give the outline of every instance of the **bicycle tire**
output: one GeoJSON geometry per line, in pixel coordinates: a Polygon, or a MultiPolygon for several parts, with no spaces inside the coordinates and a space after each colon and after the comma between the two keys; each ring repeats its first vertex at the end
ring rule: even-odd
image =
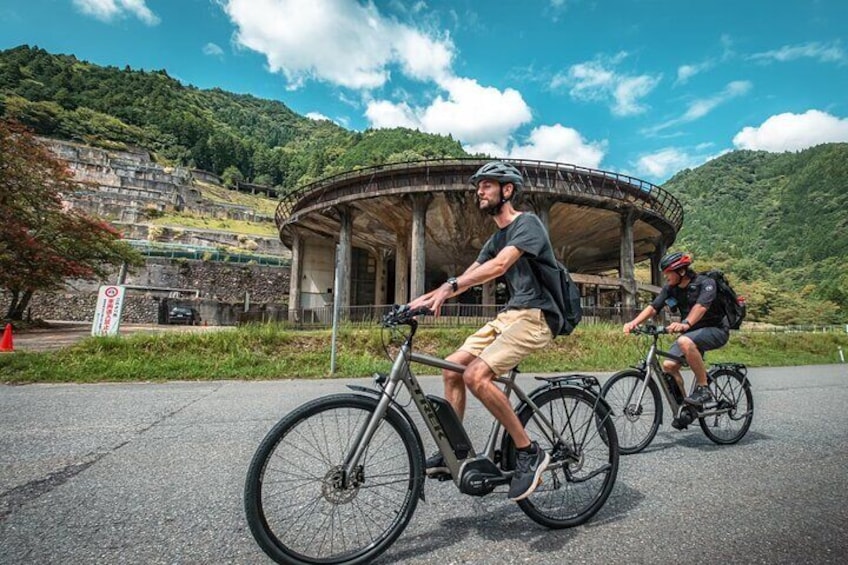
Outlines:
{"type": "MultiPolygon", "coordinates": [[[[518,415],[530,438],[551,454],[551,467],[542,474],[543,481],[531,496],[517,503],[524,513],[539,524],[554,529],[573,527],[585,523],[597,513],[609,497],[617,476],[619,457],[616,431],[609,409],[595,395],[577,387],[550,387],[532,398],[534,402],[568,443],[568,448],[580,455],[580,462],[553,468],[563,450],[561,446],[552,445],[549,434],[541,429],[530,406],[525,406],[518,415]]],[[[511,438],[507,434],[504,444],[505,469],[515,469],[516,451],[511,438]]]]}
{"type": "Polygon", "coordinates": [[[359,430],[368,420],[376,408],[378,399],[354,394],[342,394],[317,399],[301,406],[284,417],[268,432],[252,458],[245,483],[244,504],[248,524],[255,539],[264,552],[276,562],[290,564],[357,564],[369,562],[388,548],[404,530],[416,509],[424,479],[423,449],[419,439],[401,414],[390,407],[363,456],[358,484],[345,489],[338,486],[338,471],[359,430]]]}
{"type": "Polygon", "coordinates": [[[613,411],[620,453],[627,455],[637,453],[645,449],[652,441],[656,435],[660,424],[662,409],[660,393],[655,381],[651,381],[643,398],[641,407],[637,408],[631,401],[646,377],[644,372],[632,368],[614,374],[603,385],[601,393],[613,411]]]}
{"type": "Polygon", "coordinates": [[[708,373],[708,386],[719,406],[725,405],[730,407],[730,412],[699,418],[699,423],[704,434],[712,441],[717,444],[726,445],[737,443],[747,432],[751,425],[754,409],[753,397],[749,383],[744,375],[731,369],[721,368],[708,373]]]}

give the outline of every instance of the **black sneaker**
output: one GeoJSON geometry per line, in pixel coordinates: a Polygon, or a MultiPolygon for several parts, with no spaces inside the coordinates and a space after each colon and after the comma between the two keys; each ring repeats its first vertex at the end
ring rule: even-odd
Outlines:
{"type": "Polygon", "coordinates": [[[425,472],[427,476],[436,477],[434,476],[445,475],[450,476],[450,471],[445,462],[444,458],[440,452],[438,452],[426,459],[425,468],[425,472]]]}
{"type": "Polygon", "coordinates": [[[683,422],[678,418],[676,417],[672,419],[671,425],[672,427],[678,430],[684,430],[688,428],[688,424],[687,424],[683,422]]]}
{"type": "Polygon", "coordinates": [[[522,450],[517,450],[517,460],[515,473],[512,478],[509,493],[509,499],[513,501],[520,501],[530,496],[541,482],[541,475],[546,469],[550,461],[550,457],[548,453],[540,448],[537,442],[532,442],[531,446],[535,448],[535,452],[530,452],[522,450]]]}
{"type": "Polygon", "coordinates": [[[684,403],[694,406],[699,407],[712,399],[712,395],[708,387],[703,385],[695,386],[693,393],[688,397],[684,399],[684,403]]]}

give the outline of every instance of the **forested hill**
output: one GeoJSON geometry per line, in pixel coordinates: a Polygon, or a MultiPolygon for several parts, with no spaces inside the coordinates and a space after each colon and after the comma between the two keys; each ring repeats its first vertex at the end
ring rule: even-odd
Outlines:
{"type": "Polygon", "coordinates": [[[166,71],[141,71],[97,66],[68,55],[54,55],[36,47],[22,46],[0,52],[0,116],[15,118],[42,135],[74,140],[109,148],[136,146],[151,150],[164,163],[191,166],[221,174],[227,171],[248,181],[277,186],[287,190],[323,176],[346,170],[355,165],[362,166],[392,161],[447,156],[467,156],[460,144],[451,138],[400,128],[359,133],[346,130],[327,120],[313,120],[296,114],[282,103],[223,91],[219,89],[203,90],[183,84],[169,76],[166,71]]]}
{"type": "Polygon", "coordinates": [[[736,151],[717,158],[695,169],[680,172],[663,185],[683,203],[686,214],[683,228],[675,247],[693,251],[697,263],[720,266],[735,276],[755,299],[761,319],[780,321],[840,323],[848,317],[848,143],[822,144],[800,152],[772,153],[757,151],[736,151]]]}

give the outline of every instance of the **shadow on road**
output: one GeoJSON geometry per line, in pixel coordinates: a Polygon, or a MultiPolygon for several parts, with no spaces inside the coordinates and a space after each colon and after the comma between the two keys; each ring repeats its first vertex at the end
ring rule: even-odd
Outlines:
{"type": "Polygon", "coordinates": [[[490,541],[514,540],[523,544],[531,551],[541,553],[560,550],[566,547],[581,529],[591,529],[605,526],[622,519],[632,510],[639,506],[644,497],[642,493],[618,481],[606,503],[596,515],[586,524],[573,528],[558,530],[548,529],[538,524],[525,515],[517,505],[505,499],[502,504],[483,504],[478,498],[472,501],[476,516],[470,519],[467,515],[443,519],[440,524],[424,532],[413,535],[402,535],[386,555],[380,557],[375,563],[387,564],[410,559],[426,560],[429,553],[442,552],[448,547],[460,545],[471,535],[490,541]]]}

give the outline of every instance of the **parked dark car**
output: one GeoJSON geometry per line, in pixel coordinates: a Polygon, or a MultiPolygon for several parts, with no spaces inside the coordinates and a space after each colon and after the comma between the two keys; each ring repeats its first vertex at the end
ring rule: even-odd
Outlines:
{"type": "Polygon", "coordinates": [[[201,318],[198,311],[194,308],[182,307],[173,307],[170,311],[168,317],[168,323],[171,324],[199,325],[201,321],[201,318]]]}

